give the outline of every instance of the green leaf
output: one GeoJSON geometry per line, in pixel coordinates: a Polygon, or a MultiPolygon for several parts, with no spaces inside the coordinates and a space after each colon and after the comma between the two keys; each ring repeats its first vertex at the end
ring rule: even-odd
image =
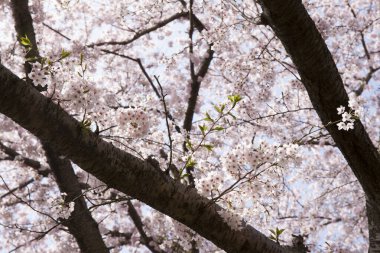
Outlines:
{"type": "Polygon", "coordinates": [[[82,65],[84,58],[84,57],[83,53],[80,53],[80,65],[82,65]]]}
{"type": "Polygon", "coordinates": [[[221,114],[222,112],[221,108],[220,108],[216,105],[214,105],[214,109],[219,113],[221,114]]]}
{"type": "Polygon", "coordinates": [[[199,125],[199,127],[203,135],[205,135],[205,133],[207,130],[207,126],[203,125],[199,125]]]}
{"type": "Polygon", "coordinates": [[[214,121],[209,114],[209,113],[206,112],[206,114],[205,112],[206,118],[204,118],[205,121],[214,122],[214,121]]]}
{"type": "Polygon", "coordinates": [[[285,229],[280,229],[276,228],[276,233],[277,235],[281,235],[283,233],[285,229]]]}
{"type": "Polygon", "coordinates": [[[186,141],[186,145],[189,150],[193,150],[191,141],[188,139],[186,141]]]}
{"type": "Polygon", "coordinates": [[[31,42],[27,36],[26,34],[25,36],[20,38],[20,43],[25,46],[28,47],[32,47],[32,43],[31,42]]]}
{"type": "Polygon", "coordinates": [[[83,126],[87,128],[90,127],[91,123],[91,121],[87,119],[85,121],[84,119],[83,126]]]}
{"type": "Polygon", "coordinates": [[[222,104],[220,108],[221,110],[222,113],[225,108],[227,106],[224,104],[222,104]]]}
{"type": "Polygon", "coordinates": [[[206,148],[208,151],[212,151],[214,147],[213,145],[209,144],[205,144],[201,145],[201,146],[206,148]]]}
{"type": "Polygon", "coordinates": [[[242,100],[242,97],[238,94],[234,95],[229,95],[228,98],[231,102],[236,103],[242,100]]]}
{"type": "Polygon", "coordinates": [[[189,158],[186,163],[186,168],[190,167],[194,167],[196,165],[196,161],[191,158],[189,158]]]}
{"type": "Polygon", "coordinates": [[[181,174],[180,179],[183,179],[189,176],[189,175],[190,174],[186,173],[182,175],[181,174]]]}
{"type": "Polygon", "coordinates": [[[217,126],[212,129],[216,131],[220,131],[224,130],[224,128],[220,126],[217,126]]]}
{"type": "Polygon", "coordinates": [[[49,59],[45,57],[41,57],[40,60],[41,65],[45,65],[48,60],[49,59]]]}
{"type": "Polygon", "coordinates": [[[232,103],[234,105],[231,107],[235,107],[235,106],[238,102],[242,100],[242,97],[238,94],[234,95],[229,95],[228,98],[232,103]]]}
{"type": "Polygon", "coordinates": [[[61,60],[62,59],[63,59],[71,55],[71,52],[67,51],[66,52],[63,48],[60,55],[61,60]]]}

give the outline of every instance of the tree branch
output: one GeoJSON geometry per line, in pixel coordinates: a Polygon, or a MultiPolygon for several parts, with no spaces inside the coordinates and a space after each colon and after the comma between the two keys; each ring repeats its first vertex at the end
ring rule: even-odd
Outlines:
{"type": "Polygon", "coordinates": [[[94,43],[86,46],[92,48],[96,46],[113,45],[127,45],[133,42],[143,36],[162,27],[163,27],[171,22],[180,18],[185,18],[189,15],[188,12],[182,12],[175,14],[172,16],[159,22],[155,25],[151,27],[137,32],[131,39],[123,41],[114,41],[104,42],[94,43]]]}
{"type": "MultiPolygon", "coordinates": [[[[193,118],[195,111],[196,104],[199,93],[201,82],[201,80],[206,74],[213,58],[214,51],[211,49],[213,44],[210,44],[207,53],[207,57],[203,61],[200,68],[196,74],[195,71],[195,67],[192,58],[194,53],[193,50],[193,39],[194,27],[197,27],[200,33],[204,28],[203,24],[199,21],[193,13],[192,7],[193,5],[193,0],[189,0],[189,38],[190,42],[189,46],[190,60],[189,64],[190,69],[191,85],[191,89],[184,121],[183,126],[187,134],[191,131],[193,118]]],[[[186,166],[186,172],[188,176],[190,186],[195,187],[195,183],[193,174],[194,166],[186,166]]],[[[186,141],[183,145],[184,152],[187,152],[186,141]]],[[[188,134],[186,138],[190,138],[188,134]]]]}
{"type": "Polygon", "coordinates": [[[10,157],[8,158],[15,161],[16,157],[21,157],[21,159],[20,159],[25,165],[30,167],[36,170],[39,175],[46,177],[52,171],[47,168],[42,167],[39,161],[28,158],[23,156],[13,149],[8,147],[1,142],[0,143],[0,150],[1,150],[10,157]]]}
{"type": "Polygon", "coordinates": [[[128,212],[141,237],[140,241],[153,253],[164,253],[163,251],[158,248],[154,247],[155,242],[152,237],[148,237],[144,230],[142,221],[137,211],[130,200],[127,201],[128,208],[128,212]]]}
{"type": "Polygon", "coordinates": [[[81,127],[80,123],[74,119],[60,107],[21,80],[0,63],[0,112],[13,120],[39,138],[44,142],[49,142],[52,148],[61,154],[66,156],[86,171],[112,187],[143,202],[186,225],[227,252],[262,252],[273,253],[290,251],[278,245],[250,226],[244,225],[242,229],[237,231],[228,226],[217,212],[221,208],[206,198],[199,195],[195,189],[191,189],[167,176],[147,162],[119,149],[104,141],[97,135],[81,127]]]}
{"type": "Polygon", "coordinates": [[[43,146],[50,166],[54,174],[57,183],[61,192],[67,193],[65,200],[65,202],[75,202],[74,209],[69,218],[61,223],[66,226],[67,226],[69,231],[75,238],[82,253],[83,252],[109,252],[103,240],[98,227],[98,223],[93,219],[84,199],[78,179],[68,159],[61,159],[57,153],[53,149],[49,143],[43,141],[43,146]]]}
{"type": "Polygon", "coordinates": [[[353,131],[340,131],[335,124],[328,124],[339,120],[336,108],[341,105],[348,106],[348,97],[335,63],[324,41],[300,0],[261,0],[260,3],[263,9],[262,18],[273,30],[276,35],[281,41],[297,68],[312,103],[322,122],[341,151],[364,190],[367,198],[367,209],[369,222],[370,240],[370,251],[380,247],[380,155],[371,141],[360,120],[356,121],[353,131]]]}
{"type": "MultiPolygon", "coordinates": [[[[97,252],[101,253],[105,252],[109,252],[102,238],[96,222],[92,217],[87,207],[84,199],[82,195],[81,188],[77,178],[69,160],[67,159],[61,159],[59,154],[55,152],[48,141],[42,141],[43,147],[46,153],[48,162],[55,176],[58,185],[61,191],[67,193],[67,202],[74,201],[75,205],[74,210],[69,219],[64,223],[68,228],[70,232],[75,238],[82,252],[97,252]]],[[[38,48],[36,41],[32,18],[28,6],[28,0],[12,0],[11,4],[16,30],[18,34],[18,37],[27,36],[32,44],[32,48],[28,53],[26,57],[34,57],[39,58],[38,48]]],[[[25,69],[27,75],[31,70],[30,65],[27,61],[24,65],[30,67],[25,69]]]]}

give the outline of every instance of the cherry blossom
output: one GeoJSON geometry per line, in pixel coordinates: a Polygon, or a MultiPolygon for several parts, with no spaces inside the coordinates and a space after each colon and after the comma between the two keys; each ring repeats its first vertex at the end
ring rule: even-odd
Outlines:
{"type": "Polygon", "coordinates": [[[380,198],[378,194],[379,134],[380,29],[377,6],[373,0],[327,1],[220,1],[168,1],[91,1],[87,0],[11,1],[0,3],[3,17],[0,23],[3,38],[0,47],[0,251],[35,252],[255,252],[260,245],[276,252],[290,252],[289,247],[297,246],[304,252],[353,252],[375,251],[379,245],[377,211],[380,198]]]}

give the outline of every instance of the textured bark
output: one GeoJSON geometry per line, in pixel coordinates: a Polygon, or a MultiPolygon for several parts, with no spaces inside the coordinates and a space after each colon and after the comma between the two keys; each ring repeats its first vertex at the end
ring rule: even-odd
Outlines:
{"type": "MultiPolygon", "coordinates": [[[[190,58],[190,69],[191,85],[191,89],[189,98],[184,120],[183,127],[189,134],[192,128],[193,118],[195,111],[197,101],[201,84],[201,79],[205,77],[212,61],[214,52],[212,49],[212,44],[209,44],[209,47],[207,51],[207,56],[202,62],[197,73],[195,73],[195,65],[190,58]]],[[[189,19],[190,23],[189,34],[189,38],[191,42],[189,46],[189,50],[190,54],[193,54],[193,36],[194,28],[197,28],[200,33],[205,29],[204,25],[199,21],[193,13],[192,7],[194,2],[191,0],[189,2],[189,19]]],[[[186,169],[186,173],[188,174],[189,184],[191,187],[195,187],[195,183],[193,175],[194,167],[189,165],[186,169]]],[[[183,146],[185,153],[187,150],[186,143],[184,143],[183,146]]]]}
{"type": "Polygon", "coordinates": [[[380,246],[380,177],[380,155],[371,141],[361,122],[356,120],[353,131],[340,131],[335,124],[328,124],[339,119],[336,108],[341,105],[348,106],[348,97],[335,63],[324,41],[300,0],[260,0],[263,11],[262,18],[264,24],[270,25],[276,35],[281,41],[296,66],[313,105],[323,123],[350,166],[355,175],[358,179],[367,197],[368,216],[370,232],[370,252],[379,252],[380,246]]]}
{"type": "Polygon", "coordinates": [[[369,246],[369,252],[372,253],[380,253],[380,216],[379,207],[375,205],[371,205],[371,201],[367,201],[366,206],[366,211],[368,220],[369,238],[370,245],[369,246]]]}
{"type": "Polygon", "coordinates": [[[189,188],[173,180],[147,162],[117,148],[103,140],[93,133],[81,127],[79,122],[75,120],[62,109],[16,76],[0,63],[0,113],[5,115],[36,136],[43,142],[47,142],[57,152],[65,156],[109,186],[135,198],[145,203],[180,222],[186,225],[227,252],[242,252],[253,253],[258,252],[273,253],[290,251],[280,246],[250,226],[245,226],[242,230],[234,231],[226,224],[217,212],[220,207],[197,193],[195,189],[189,188]]]}
{"type": "MultiPolygon", "coordinates": [[[[59,154],[55,152],[46,140],[43,144],[48,162],[61,192],[68,194],[66,200],[68,202],[75,200],[74,210],[69,219],[63,224],[68,227],[69,231],[75,238],[81,251],[84,252],[105,253],[109,251],[105,244],[99,231],[97,222],[92,217],[87,207],[77,178],[69,160],[67,159],[60,159],[59,154]]],[[[15,23],[15,28],[19,38],[25,36],[27,36],[31,42],[32,46],[31,50],[27,53],[26,57],[39,57],[38,49],[33,25],[33,21],[28,6],[28,0],[11,0],[11,6],[15,23]]],[[[27,75],[31,70],[30,64],[27,61],[24,66],[27,75]]]]}
{"type": "Polygon", "coordinates": [[[128,209],[128,213],[132,220],[140,235],[140,242],[144,245],[153,253],[166,253],[163,250],[155,248],[150,242],[154,242],[152,237],[149,237],[145,232],[143,223],[137,211],[130,200],[128,200],[127,203],[128,209]]]}
{"type": "MultiPolygon", "coordinates": [[[[11,0],[11,5],[14,21],[15,19],[15,28],[18,35],[17,38],[19,39],[25,36],[26,34],[33,45],[36,45],[36,41],[35,34],[32,24],[32,18],[29,11],[28,6],[28,0],[11,0]]],[[[38,51],[36,47],[34,47],[27,53],[26,57],[38,56],[38,51]]]]}
{"type": "Polygon", "coordinates": [[[54,174],[57,183],[61,192],[68,193],[64,201],[69,202],[74,201],[75,204],[74,209],[69,218],[62,223],[68,227],[70,234],[72,234],[76,240],[81,251],[85,253],[98,253],[109,252],[109,251],[104,242],[98,228],[98,224],[92,217],[88,209],[85,201],[77,178],[69,160],[60,158],[50,146],[49,144],[45,143],[43,145],[50,166],[54,174]]]}

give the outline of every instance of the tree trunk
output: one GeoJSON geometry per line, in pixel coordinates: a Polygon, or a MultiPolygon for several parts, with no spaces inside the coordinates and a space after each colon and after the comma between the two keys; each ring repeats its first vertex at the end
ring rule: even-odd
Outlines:
{"type": "Polygon", "coordinates": [[[262,18],[264,24],[268,24],[282,43],[296,66],[313,105],[323,123],[350,166],[353,172],[358,179],[366,195],[370,240],[370,252],[379,252],[380,246],[380,155],[373,144],[359,119],[355,122],[354,129],[349,131],[340,131],[335,124],[328,124],[340,119],[336,109],[341,105],[348,106],[348,97],[335,63],[324,41],[300,0],[261,0],[260,3],[263,9],[262,18]]]}
{"type": "MultiPolygon", "coordinates": [[[[60,159],[58,154],[51,147],[48,142],[44,142],[43,147],[46,153],[47,159],[61,192],[68,194],[66,199],[68,202],[75,199],[74,204],[75,202],[74,210],[69,219],[64,223],[76,240],[81,251],[82,252],[97,252],[101,253],[105,252],[109,252],[102,238],[96,222],[92,217],[87,207],[80,188],[78,180],[69,160],[67,159],[60,159]]],[[[27,35],[32,45],[31,50],[27,53],[26,58],[34,57],[38,58],[39,54],[33,25],[33,21],[28,6],[28,0],[11,0],[11,6],[15,23],[15,28],[18,35],[18,39],[27,35]]],[[[26,76],[31,70],[31,66],[29,62],[24,62],[26,76]]]]}

